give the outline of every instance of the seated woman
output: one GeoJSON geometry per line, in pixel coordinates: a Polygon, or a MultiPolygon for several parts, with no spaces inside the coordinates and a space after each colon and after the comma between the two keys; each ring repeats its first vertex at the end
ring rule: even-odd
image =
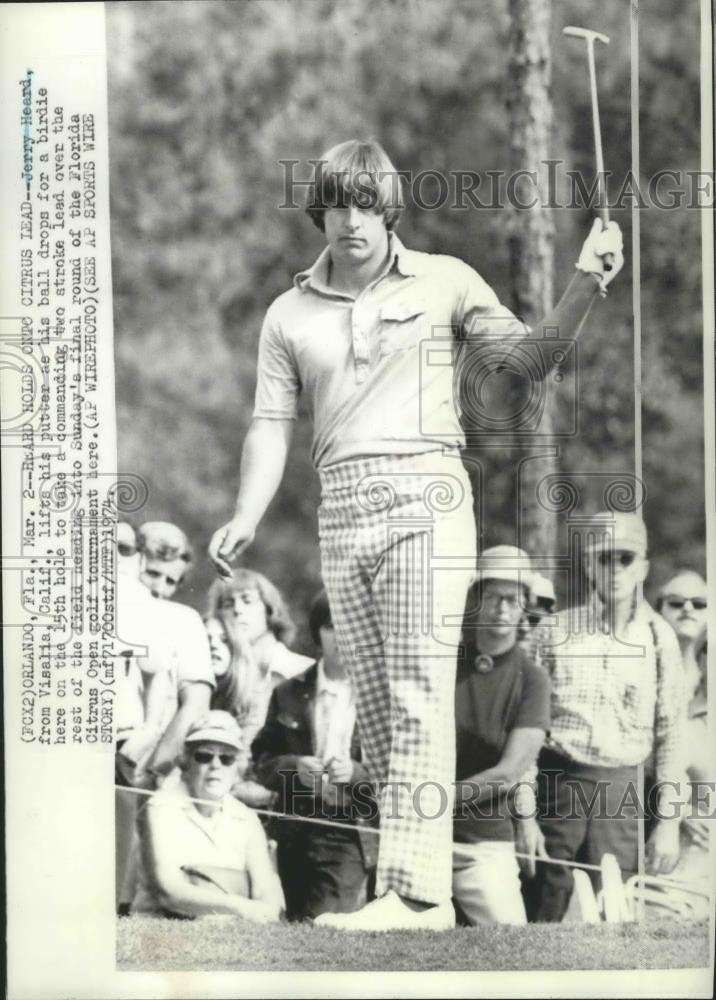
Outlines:
{"type": "Polygon", "coordinates": [[[247,749],[265,721],[271,695],[276,685],[305,671],[312,663],[312,659],[289,650],[288,645],[294,638],[295,628],[282,597],[276,587],[260,573],[242,568],[235,570],[230,580],[217,579],[209,590],[208,618],[217,620],[221,623],[231,659],[229,667],[223,672],[222,691],[217,697],[225,702],[221,706],[243,720],[242,731],[247,749]]]}
{"type": "Polygon", "coordinates": [[[522,550],[509,546],[498,546],[484,551],[477,561],[477,574],[469,593],[463,630],[464,656],[458,665],[455,702],[457,763],[455,817],[453,827],[453,897],[469,924],[494,922],[524,924],[526,920],[515,848],[517,838],[520,852],[529,855],[523,870],[528,877],[534,875],[535,856],[544,857],[544,840],[531,810],[514,802],[515,792],[524,791],[525,776],[533,772],[535,762],[549,726],[550,688],[548,674],[535,664],[518,642],[519,629],[528,605],[531,578],[529,558],[522,550]]]}
{"type": "Polygon", "coordinates": [[[191,726],[185,740],[180,781],[165,783],[141,810],[138,817],[142,862],[139,875],[139,884],[132,911],[175,917],[191,918],[209,914],[235,915],[259,922],[276,921],[284,908],[283,894],[271,864],[266,838],[258,817],[230,794],[237,777],[242,739],[236,720],[226,712],[212,711],[191,726]]]}

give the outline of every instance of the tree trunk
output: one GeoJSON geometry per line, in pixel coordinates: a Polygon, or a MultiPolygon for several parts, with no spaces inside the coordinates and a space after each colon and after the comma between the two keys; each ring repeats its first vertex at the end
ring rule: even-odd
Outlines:
{"type": "MultiPolygon", "coordinates": [[[[550,155],[550,138],[552,121],[550,32],[551,0],[510,0],[508,107],[511,129],[510,167],[513,178],[518,171],[536,172],[537,185],[531,177],[515,185],[513,203],[509,210],[511,276],[514,310],[527,324],[533,324],[547,314],[553,305],[553,256],[554,230],[549,202],[546,161],[550,155]],[[535,204],[528,208],[518,208],[517,200],[525,205],[535,204]]],[[[557,451],[552,438],[553,421],[550,380],[539,382],[528,377],[529,385],[522,379],[522,391],[531,393],[533,399],[542,393],[544,405],[538,425],[515,427],[514,441],[517,460],[516,505],[518,521],[517,542],[541,562],[554,554],[556,535],[556,514],[538,503],[537,488],[543,478],[557,471],[557,451]]]]}

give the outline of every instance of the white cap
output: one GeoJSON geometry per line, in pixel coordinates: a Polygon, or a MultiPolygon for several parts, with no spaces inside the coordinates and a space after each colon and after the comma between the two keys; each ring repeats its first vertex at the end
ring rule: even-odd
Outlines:
{"type": "Polygon", "coordinates": [[[517,547],[508,545],[498,545],[485,550],[478,556],[473,584],[491,579],[506,580],[516,582],[530,589],[534,578],[529,555],[523,550],[517,547]]]}
{"type": "Polygon", "coordinates": [[[556,595],[554,586],[551,580],[542,574],[534,573],[532,578],[531,593],[533,598],[538,599],[548,600],[555,604],[556,602],[556,595]]]}
{"type": "Polygon", "coordinates": [[[237,721],[230,713],[220,710],[212,710],[196,720],[190,727],[184,740],[185,744],[201,742],[212,742],[225,744],[237,750],[242,749],[242,742],[241,733],[237,721]]]}

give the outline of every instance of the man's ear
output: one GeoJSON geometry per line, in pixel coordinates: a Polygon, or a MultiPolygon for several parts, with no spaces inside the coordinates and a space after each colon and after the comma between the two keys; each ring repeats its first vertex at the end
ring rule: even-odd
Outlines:
{"type": "Polygon", "coordinates": [[[642,564],[642,571],[641,582],[643,583],[646,579],[648,575],[650,567],[649,559],[643,557],[642,564]]]}

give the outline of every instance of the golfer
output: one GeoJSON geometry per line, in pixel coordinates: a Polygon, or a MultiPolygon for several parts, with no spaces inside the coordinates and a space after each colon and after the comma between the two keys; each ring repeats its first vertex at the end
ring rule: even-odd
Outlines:
{"type": "MultiPolygon", "coordinates": [[[[465,443],[454,396],[454,363],[476,344],[504,342],[506,354],[529,334],[476,272],[459,259],[408,250],[394,233],[403,207],[396,170],[380,144],[352,140],[333,147],[317,163],[306,207],[311,220],[325,235],[327,245],[312,267],[294,277],[294,286],[271,304],[261,332],[254,420],[243,445],[240,488],[234,517],[213,535],[209,551],[220,571],[229,576],[234,559],[249,543],[282,478],[300,394],[304,395],[313,425],[312,456],[323,486],[319,518],[322,569],[342,658],[353,677],[362,747],[380,794],[381,832],[376,899],[354,914],[324,914],[319,921],[350,929],[447,928],[454,925],[451,891],[452,788],[455,764],[454,687],[457,649],[467,587],[475,569],[476,545],[472,496],[458,449],[465,443]],[[453,364],[434,364],[426,348],[434,337],[441,348],[452,337],[453,364]]],[[[600,287],[604,289],[623,264],[620,229],[614,224],[602,232],[598,221],[582,249],[577,271],[556,309],[529,336],[541,339],[543,326],[558,327],[564,338],[574,336],[600,287]],[[613,268],[606,272],[601,255],[614,254],[613,268]]]]}

